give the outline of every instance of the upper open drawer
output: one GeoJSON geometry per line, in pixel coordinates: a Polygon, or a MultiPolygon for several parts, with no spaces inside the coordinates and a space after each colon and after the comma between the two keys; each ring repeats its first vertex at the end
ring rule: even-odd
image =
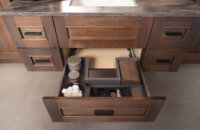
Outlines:
{"type": "MultiPolygon", "coordinates": [[[[84,69],[86,65],[86,60],[84,57],[82,60],[82,71],[80,71],[80,84],[84,89],[84,93],[83,97],[63,97],[61,90],[66,87],[69,82],[68,77],[69,69],[67,65],[66,65],[59,91],[57,97],[44,97],[43,100],[46,107],[52,120],[58,122],[121,122],[142,121],[154,121],[162,107],[166,97],[151,97],[140,66],[139,62],[136,62],[141,82],[141,84],[137,86],[125,86],[117,87],[114,83],[112,88],[111,86],[108,87],[94,87],[86,85],[84,79],[85,73],[84,69]],[[121,97],[110,97],[109,94],[101,96],[103,90],[105,93],[117,90],[115,89],[119,89],[121,93],[121,97]]],[[[90,67],[90,68],[94,68],[94,65],[90,67]]],[[[128,56],[125,58],[129,58],[129,54],[128,56]]],[[[112,66],[111,64],[107,66],[112,66]]],[[[95,66],[99,66],[99,64],[95,66]]],[[[127,66],[130,67],[132,66],[127,66]]]]}
{"type": "Polygon", "coordinates": [[[58,36],[59,43],[62,48],[131,48],[135,47],[142,48],[146,48],[147,42],[149,36],[153,21],[153,18],[144,18],[122,17],[95,17],[73,16],[67,16],[65,17],[54,17],[54,18],[56,29],[58,36]]]}

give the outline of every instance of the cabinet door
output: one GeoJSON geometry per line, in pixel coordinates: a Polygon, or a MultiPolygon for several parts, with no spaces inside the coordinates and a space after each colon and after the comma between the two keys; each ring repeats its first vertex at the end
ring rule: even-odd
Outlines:
{"type": "Polygon", "coordinates": [[[1,53],[3,51],[17,51],[15,44],[14,44],[10,35],[2,18],[1,16],[0,18],[0,49],[1,53]]]}
{"type": "Polygon", "coordinates": [[[149,37],[153,21],[153,18],[147,18],[119,17],[95,17],[73,16],[68,16],[66,17],[54,17],[54,18],[56,29],[58,36],[59,43],[62,48],[131,48],[135,47],[140,48],[146,48],[148,39],[149,37]]]}
{"type": "Polygon", "coordinates": [[[176,49],[187,48],[191,46],[191,41],[194,39],[196,31],[195,32],[195,28],[193,25],[195,18],[155,18],[154,24],[152,30],[152,31],[148,45],[148,48],[157,49],[161,48],[164,49],[176,49]]]}
{"type": "Polygon", "coordinates": [[[1,16],[0,18],[0,63],[14,63],[12,62],[16,63],[21,62],[21,59],[18,53],[15,45],[8,31],[2,18],[1,16]]]}

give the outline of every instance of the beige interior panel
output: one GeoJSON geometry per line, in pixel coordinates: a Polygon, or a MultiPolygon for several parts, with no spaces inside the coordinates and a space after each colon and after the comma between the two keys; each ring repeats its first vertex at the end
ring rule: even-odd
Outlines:
{"type": "MultiPolygon", "coordinates": [[[[129,51],[125,48],[113,49],[115,48],[111,49],[113,48],[109,49],[77,49],[76,54],[77,56],[82,57],[89,57],[90,59],[90,68],[116,68],[116,57],[129,57],[129,51]]],[[[138,58],[139,58],[141,53],[141,49],[136,49],[135,51],[138,58]]]]}

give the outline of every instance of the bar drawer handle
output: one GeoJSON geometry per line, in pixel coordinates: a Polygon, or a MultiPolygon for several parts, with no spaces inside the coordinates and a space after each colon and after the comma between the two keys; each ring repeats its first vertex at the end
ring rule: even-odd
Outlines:
{"type": "Polygon", "coordinates": [[[41,64],[44,63],[50,63],[51,62],[50,59],[39,59],[35,60],[35,63],[41,64]]]}
{"type": "Polygon", "coordinates": [[[95,110],[95,115],[98,116],[112,116],[114,113],[114,111],[112,110],[95,110]]]}
{"type": "Polygon", "coordinates": [[[183,36],[182,32],[165,32],[165,35],[171,37],[182,37],[183,36]]]}
{"type": "Polygon", "coordinates": [[[42,34],[42,32],[25,32],[24,35],[27,36],[41,36],[42,34]]]}
{"type": "Polygon", "coordinates": [[[156,62],[160,64],[171,64],[171,60],[169,59],[156,59],[156,62]]]}

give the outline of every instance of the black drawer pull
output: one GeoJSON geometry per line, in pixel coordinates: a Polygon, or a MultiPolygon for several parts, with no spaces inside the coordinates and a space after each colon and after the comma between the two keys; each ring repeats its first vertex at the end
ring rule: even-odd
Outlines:
{"type": "Polygon", "coordinates": [[[50,63],[51,62],[50,59],[39,59],[35,60],[35,63],[41,64],[46,63],[50,63]]]}
{"type": "Polygon", "coordinates": [[[183,36],[182,32],[165,32],[165,35],[171,37],[182,37],[183,36]]]}
{"type": "Polygon", "coordinates": [[[160,64],[171,64],[171,60],[169,59],[156,59],[156,62],[160,64]]]}
{"type": "Polygon", "coordinates": [[[42,34],[42,32],[25,32],[24,35],[27,36],[41,36],[42,34]]]}
{"type": "Polygon", "coordinates": [[[95,115],[98,116],[112,116],[114,114],[113,110],[95,110],[95,115]]]}

